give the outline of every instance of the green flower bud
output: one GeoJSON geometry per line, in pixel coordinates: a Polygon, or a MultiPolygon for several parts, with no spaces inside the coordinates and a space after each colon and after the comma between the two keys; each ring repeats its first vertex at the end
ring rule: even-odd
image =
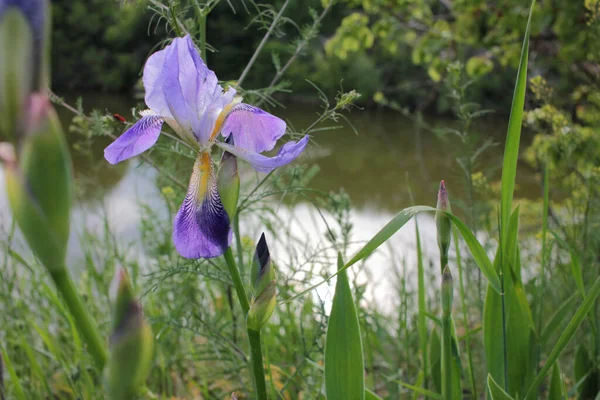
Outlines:
{"type": "Polygon", "coordinates": [[[263,232],[260,238],[255,251],[250,276],[255,296],[259,296],[262,291],[269,285],[271,281],[275,280],[275,272],[271,265],[270,254],[265,237],[263,232]]]}
{"type": "Polygon", "coordinates": [[[268,321],[274,310],[276,305],[276,283],[273,279],[258,296],[253,302],[247,316],[247,328],[258,332],[266,323],[268,321]]]}
{"type": "Polygon", "coordinates": [[[119,269],[116,274],[111,285],[109,296],[112,304],[113,314],[113,332],[110,338],[110,356],[105,373],[105,379],[109,395],[111,400],[127,400],[133,398],[144,384],[152,365],[153,349],[153,335],[150,327],[144,318],[141,306],[135,299],[127,274],[124,269],[119,269]]]}
{"type": "MultiPolygon", "coordinates": [[[[238,170],[237,158],[232,154],[225,151],[222,156],[219,169],[217,182],[219,194],[223,205],[229,217],[230,221],[234,218],[237,209],[240,187],[240,180],[238,170]]],[[[233,145],[233,135],[229,135],[226,143],[233,145]]]]}
{"type": "Polygon", "coordinates": [[[22,130],[22,125],[25,120],[24,109],[29,94],[46,88],[47,84],[49,57],[49,22],[49,4],[47,0],[12,0],[0,2],[0,54],[11,56],[0,57],[0,136],[14,142],[22,130]]]}
{"type": "Polygon", "coordinates": [[[437,230],[437,239],[440,252],[440,259],[441,261],[440,268],[442,268],[448,263],[448,255],[451,239],[451,220],[442,211],[451,212],[450,204],[444,182],[442,179],[438,193],[438,199],[436,208],[441,211],[436,211],[435,217],[437,230]]]}
{"type": "Polygon", "coordinates": [[[271,263],[269,251],[265,237],[263,232],[257,245],[250,273],[255,298],[251,306],[247,316],[247,327],[258,332],[268,320],[272,314],[276,305],[276,287],[275,272],[271,263]]]}
{"type": "Polygon", "coordinates": [[[453,279],[448,265],[446,265],[443,270],[441,290],[442,294],[442,304],[443,314],[445,318],[451,315],[452,308],[453,304],[453,279]]]}
{"type": "Polygon", "coordinates": [[[8,145],[4,144],[0,158],[5,164],[5,169],[8,196],[13,215],[30,247],[41,261],[51,273],[64,269],[64,261],[69,233],[69,227],[72,186],[72,176],[70,156],[57,115],[46,96],[42,94],[33,94],[28,100],[26,111],[27,118],[22,139],[17,154],[10,150],[8,145]]]}

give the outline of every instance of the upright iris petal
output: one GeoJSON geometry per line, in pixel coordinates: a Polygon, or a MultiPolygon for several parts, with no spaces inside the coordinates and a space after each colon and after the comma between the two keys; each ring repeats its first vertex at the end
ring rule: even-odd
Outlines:
{"type": "Polygon", "coordinates": [[[215,179],[209,153],[203,152],[199,156],[195,163],[188,190],[182,205],[177,214],[174,223],[173,239],[176,248],[180,255],[187,258],[209,258],[222,255],[231,243],[232,237],[229,218],[222,204],[215,179]]]}

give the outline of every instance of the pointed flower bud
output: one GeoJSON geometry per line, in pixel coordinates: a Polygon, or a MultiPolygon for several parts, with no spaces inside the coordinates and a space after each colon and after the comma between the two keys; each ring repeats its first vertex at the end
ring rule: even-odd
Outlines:
{"type": "MultiPolygon", "coordinates": [[[[224,151],[221,159],[218,176],[218,189],[221,200],[230,220],[233,220],[237,209],[240,187],[240,180],[238,170],[237,158],[232,154],[226,151],[224,151]]],[[[233,145],[233,135],[229,135],[226,141],[227,144],[233,145]]]]}
{"type": "Polygon", "coordinates": [[[116,274],[111,285],[109,296],[112,304],[113,318],[113,332],[110,338],[110,357],[105,374],[105,379],[108,391],[112,400],[124,400],[133,398],[145,381],[152,365],[153,347],[153,335],[150,327],[144,317],[141,306],[136,300],[127,274],[124,269],[119,269],[116,274]]]}
{"type": "Polygon", "coordinates": [[[443,313],[444,317],[449,317],[451,314],[453,303],[453,279],[448,265],[446,265],[443,270],[441,291],[442,293],[442,305],[443,313]]]}
{"type": "Polygon", "coordinates": [[[26,109],[27,121],[25,125],[25,134],[22,138],[17,155],[6,143],[2,146],[0,158],[5,164],[7,191],[13,215],[30,247],[51,273],[64,269],[64,261],[69,233],[69,227],[72,186],[72,174],[70,157],[59,120],[51,104],[44,94],[35,94],[29,97],[26,109]]]}
{"type": "Polygon", "coordinates": [[[264,233],[263,232],[256,247],[250,274],[255,296],[259,296],[262,291],[268,286],[271,281],[275,279],[275,273],[271,265],[270,254],[264,233]]]}
{"type": "Polygon", "coordinates": [[[436,208],[441,211],[436,211],[435,217],[437,230],[437,239],[440,252],[440,259],[441,261],[440,268],[442,268],[448,263],[448,255],[451,239],[451,220],[442,211],[451,212],[450,204],[444,182],[442,179],[438,193],[438,199],[436,208]]]}
{"type": "Polygon", "coordinates": [[[269,251],[265,237],[263,232],[257,245],[250,274],[255,298],[251,306],[247,316],[247,327],[258,332],[268,320],[272,314],[276,305],[276,287],[275,272],[271,263],[269,251]]]}
{"type": "Polygon", "coordinates": [[[39,91],[47,86],[49,51],[48,41],[49,31],[49,5],[47,0],[1,0],[0,5],[0,54],[9,56],[0,58],[0,135],[15,140],[24,120],[24,109],[29,93],[39,91]]]}

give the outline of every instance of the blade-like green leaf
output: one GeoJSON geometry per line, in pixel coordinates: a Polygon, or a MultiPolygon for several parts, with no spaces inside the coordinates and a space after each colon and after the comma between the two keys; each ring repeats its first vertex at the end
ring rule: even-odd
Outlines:
{"type": "Polygon", "coordinates": [[[429,390],[419,387],[400,381],[394,381],[401,385],[411,390],[416,393],[418,393],[424,396],[437,400],[443,400],[443,396],[441,394],[433,392],[429,390]]]}
{"type": "Polygon", "coordinates": [[[549,321],[543,329],[540,336],[540,342],[543,346],[547,342],[560,325],[571,309],[573,305],[576,298],[576,293],[569,298],[561,306],[552,316],[549,321]]]}
{"type": "Polygon", "coordinates": [[[438,332],[434,329],[431,334],[430,338],[429,347],[429,362],[430,370],[429,375],[432,379],[434,385],[433,386],[437,393],[441,393],[441,341],[438,332]]]}
{"type": "Polygon", "coordinates": [[[501,210],[501,238],[502,254],[505,259],[508,255],[506,246],[508,237],[508,230],[514,192],[520,141],[522,123],[527,81],[527,74],[529,42],[531,22],[535,0],[532,2],[526,27],[521,53],[519,65],[509,120],[502,169],[501,210]]]}
{"type": "Polygon", "coordinates": [[[504,391],[494,380],[491,374],[488,374],[488,386],[490,393],[490,395],[492,400],[515,400],[511,396],[504,391]]]}
{"type": "Polygon", "coordinates": [[[379,396],[370,390],[366,388],[365,393],[365,400],[383,400],[379,396]]]}
{"type": "Polygon", "coordinates": [[[598,383],[597,376],[593,367],[593,363],[589,355],[588,351],[583,344],[578,346],[576,353],[574,367],[574,372],[575,380],[579,383],[577,389],[580,399],[592,399],[600,391],[600,387],[598,387],[598,383]]]}
{"type": "Polygon", "coordinates": [[[572,338],[583,320],[594,305],[596,299],[600,293],[600,276],[595,282],[588,292],[588,293],[581,305],[559,338],[556,344],[550,353],[546,362],[530,386],[524,399],[532,399],[536,397],[534,393],[537,389],[549,371],[549,370],[558,357],[572,338]]]}
{"type": "MultiPolygon", "coordinates": [[[[326,395],[329,400],[365,400],[364,367],[362,345],[358,318],[346,272],[338,273],[335,293],[327,330],[325,353],[325,375],[326,395]]],[[[342,255],[338,255],[338,270],[343,267],[342,255]]]]}
{"type": "Polygon", "coordinates": [[[28,399],[24,392],[19,378],[16,373],[11,361],[3,347],[0,346],[0,357],[1,361],[3,361],[9,376],[10,376],[10,380],[12,384],[14,392],[14,397],[18,400],[26,400],[28,399]]]}
{"type": "Polygon", "coordinates": [[[572,275],[581,296],[585,296],[585,292],[583,279],[582,274],[581,264],[576,250],[560,237],[558,233],[554,231],[550,231],[559,245],[569,252],[571,259],[571,263],[570,263],[572,275]]]}
{"type": "Polygon", "coordinates": [[[418,326],[419,342],[421,351],[423,378],[426,381],[428,373],[427,358],[427,340],[426,309],[426,298],[423,259],[418,223],[417,219],[415,219],[415,229],[417,253],[418,290],[418,317],[417,322],[418,326]]]}
{"type": "Polygon", "coordinates": [[[550,386],[548,397],[548,400],[566,400],[566,392],[564,382],[561,376],[561,374],[559,366],[557,361],[554,365],[551,377],[550,386]]]}
{"type": "Polygon", "coordinates": [[[461,234],[467,245],[476,263],[494,290],[499,294],[501,293],[501,288],[499,276],[494,269],[490,260],[485,251],[470,229],[459,219],[455,216],[449,213],[446,213],[461,234]]]}

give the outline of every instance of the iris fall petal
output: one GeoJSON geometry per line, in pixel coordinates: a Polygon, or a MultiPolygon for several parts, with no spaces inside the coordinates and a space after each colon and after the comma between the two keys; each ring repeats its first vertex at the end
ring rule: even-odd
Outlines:
{"type": "Polygon", "coordinates": [[[237,137],[235,140],[236,145],[234,146],[224,143],[217,143],[218,146],[236,156],[248,162],[259,172],[268,173],[277,168],[291,162],[303,152],[307,145],[310,137],[306,134],[303,138],[296,142],[292,141],[288,142],[282,146],[277,155],[270,157],[243,149],[237,145],[237,137]]]}
{"type": "Polygon", "coordinates": [[[156,143],[160,134],[163,122],[162,118],[156,115],[144,113],[143,117],[104,150],[104,154],[105,158],[109,163],[114,164],[118,163],[124,160],[138,155],[150,148],[156,143]]]}
{"type": "Polygon", "coordinates": [[[192,259],[216,257],[222,255],[231,243],[232,237],[229,218],[222,204],[215,179],[209,153],[201,153],[195,163],[188,190],[182,205],[177,214],[174,222],[173,239],[176,249],[181,256],[192,259]]]}

